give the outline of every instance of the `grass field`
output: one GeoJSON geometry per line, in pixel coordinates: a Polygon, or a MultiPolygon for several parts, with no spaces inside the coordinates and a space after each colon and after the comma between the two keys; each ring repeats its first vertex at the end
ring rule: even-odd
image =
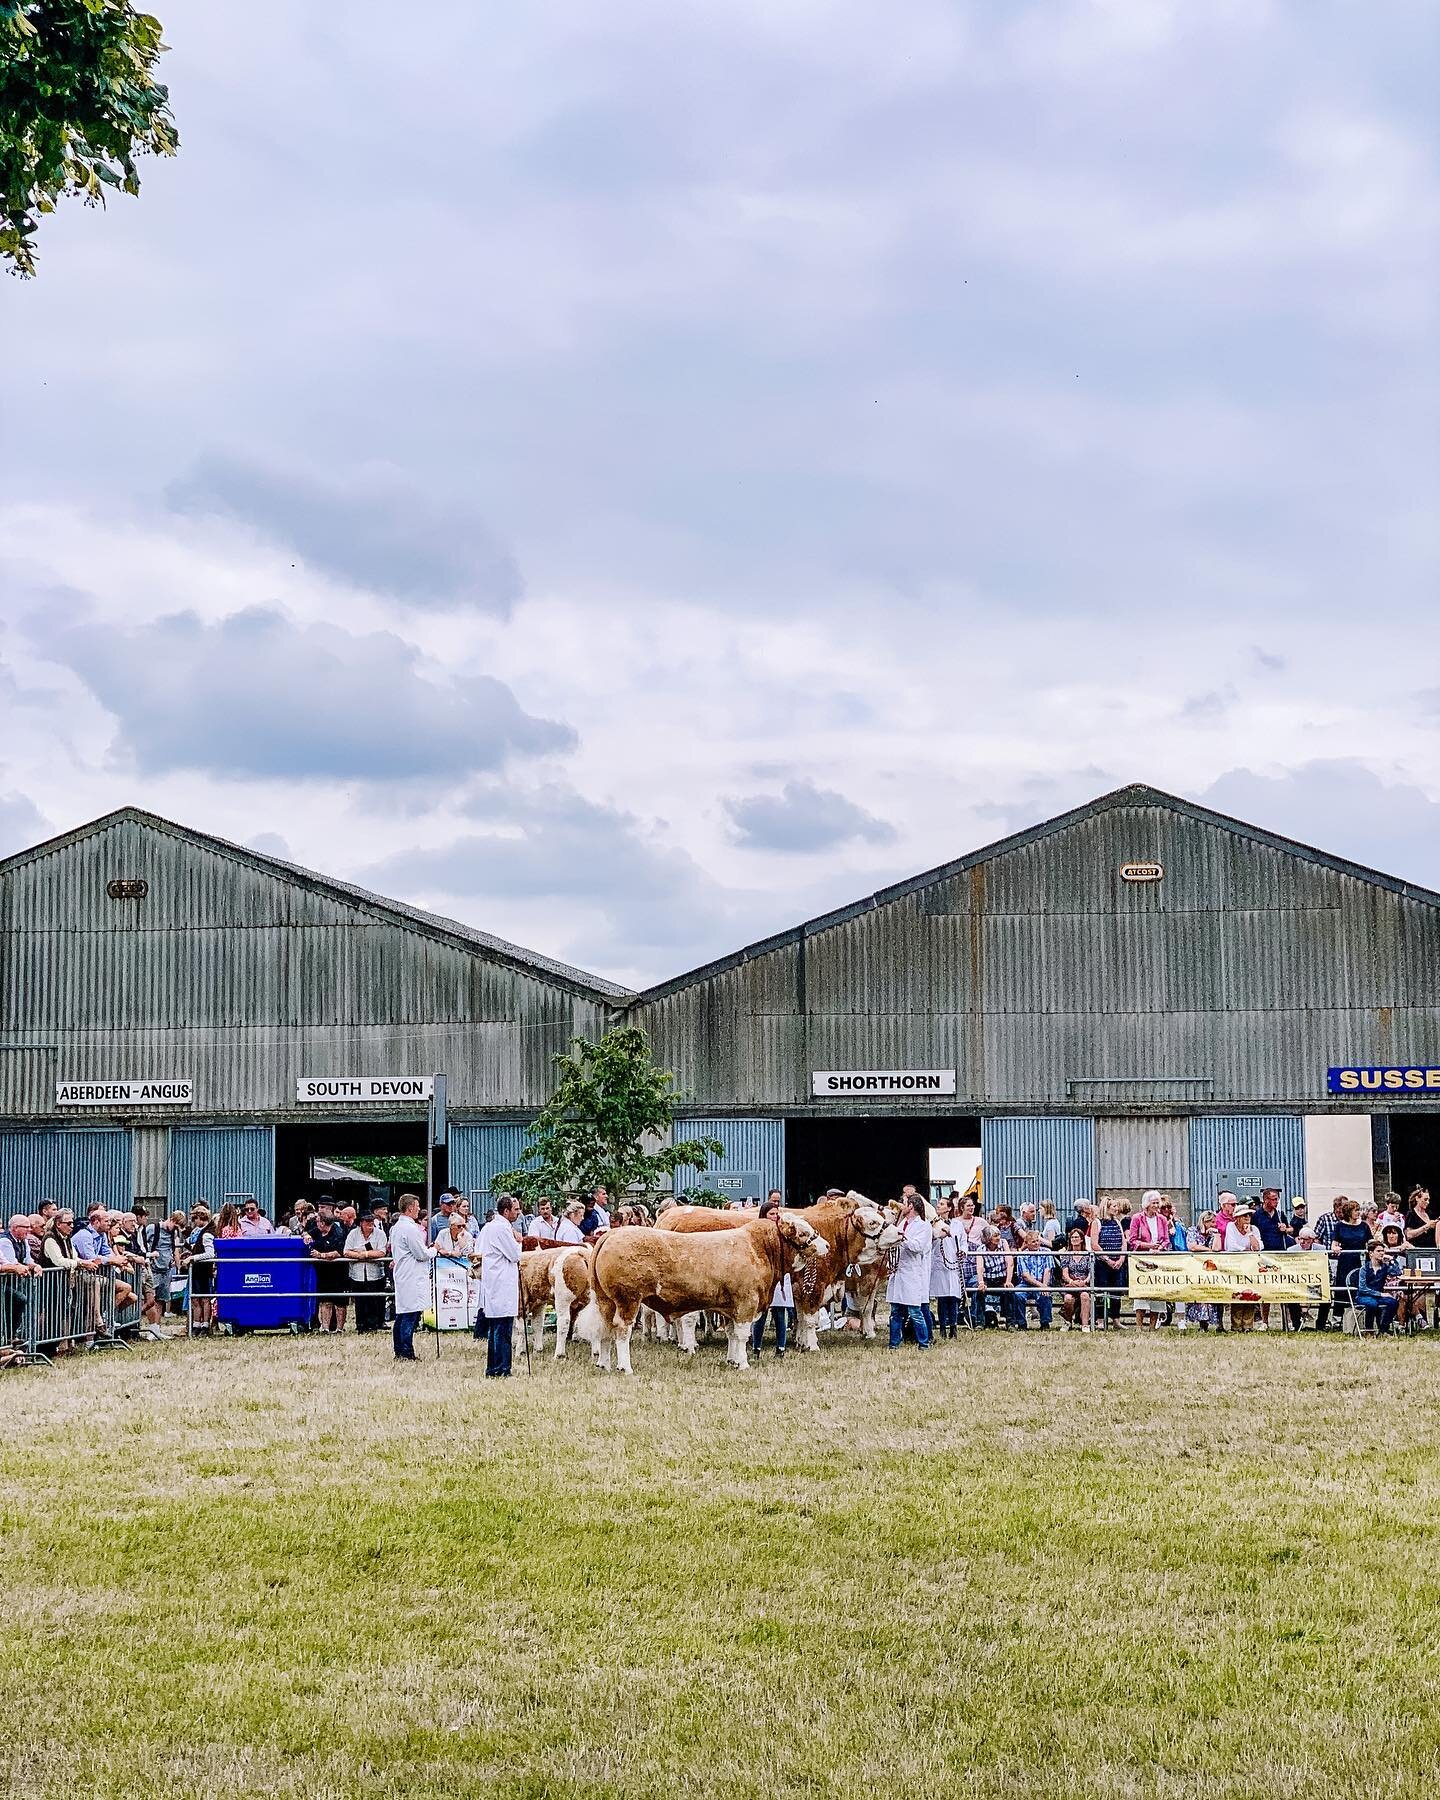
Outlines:
{"type": "Polygon", "coordinates": [[[925,1357],[843,1342],[738,1375],[712,1350],[685,1368],[671,1350],[639,1351],[632,1384],[574,1361],[502,1384],[480,1380],[484,1352],[456,1339],[402,1370],[381,1340],[263,1340],[168,1345],[2,1376],[3,1669],[10,1725],[0,1736],[0,1791],[26,1796],[835,1794],[1428,1796],[1440,1769],[1437,1518],[1440,1513],[1440,1342],[1100,1337],[966,1337],[925,1357]]]}

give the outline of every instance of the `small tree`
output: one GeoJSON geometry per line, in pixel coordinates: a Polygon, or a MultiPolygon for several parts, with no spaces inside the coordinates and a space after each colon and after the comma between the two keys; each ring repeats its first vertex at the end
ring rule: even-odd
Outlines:
{"type": "Polygon", "coordinates": [[[703,1166],[724,1148],[715,1138],[687,1139],[647,1153],[642,1140],[660,1138],[672,1127],[681,1098],[672,1091],[673,1075],[655,1066],[645,1034],[633,1026],[610,1029],[597,1043],[576,1037],[567,1053],[555,1057],[556,1089],[532,1127],[534,1140],[517,1169],[494,1176],[491,1187],[527,1200],[586,1191],[600,1185],[618,1197],[635,1187],[654,1190],[684,1165],[703,1166]]]}
{"type": "Polygon", "coordinates": [[[123,0],[0,0],[0,259],[24,277],[35,274],[34,239],[39,216],[52,213],[62,195],[79,195],[91,204],[104,201],[106,189],[137,195],[140,186],[135,157],[143,153],[172,155],[179,144],[165,86],[155,80],[155,67],[164,48],[159,21],[123,0]]]}

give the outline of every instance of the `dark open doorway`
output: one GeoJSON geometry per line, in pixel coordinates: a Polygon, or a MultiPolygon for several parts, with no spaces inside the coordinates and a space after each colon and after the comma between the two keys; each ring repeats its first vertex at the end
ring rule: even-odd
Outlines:
{"type": "Polygon", "coordinates": [[[1391,1178],[1394,1189],[1405,1199],[1416,1185],[1430,1189],[1432,1196],[1440,1194],[1440,1112],[1413,1113],[1392,1113],[1389,1121],[1391,1178]]]}
{"type": "MultiPolygon", "coordinates": [[[[314,1201],[323,1193],[363,1210],[375,1194],[366,1190],[386,1189],[390,1200],[403,1187],[425,1198],[423,1168],[425,1155],[426,1123],[422,1120],[387,1121],[365,1120],[277,1126],[276,1132],[276,1216],[285,1216],[300,1197],[314,1201]],[[316,1159],[348,1166],[355,1157],[407,1158],[422,1171],[418,1180],[388,1182],[369,1177],[359,1181],[312,1169],[316,1159]]],[[[448,1181],[444,1149],[434,1151],[433,1178],[436,1191],[448,1181]]]]}
{"type": "Polygon", "coordinates": [[[930,1150],[980,1144],[980,1119],[949,1115],[875,1118],[840,1117],[787,1119],[785,1145],[787,1199],[791,1205],[807,1204],[831,1187],[852,1188],[880,1201],[897,1195],[904,1184],[912,1182],[926,1193],[930,1167],[930,1150]]]}

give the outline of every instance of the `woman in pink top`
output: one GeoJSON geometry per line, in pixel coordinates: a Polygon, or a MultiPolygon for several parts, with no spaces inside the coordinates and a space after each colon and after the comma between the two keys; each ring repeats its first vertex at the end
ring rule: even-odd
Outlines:
{"type": "MultiPolygon", "coordinates": [[[[1158,1190],[1148,1190],[1143,1195],[1140,1209],[1131,1218],[1126,1246],[1132,1252],[1167,1251],[1171,1245],[1170,1224],[1159,1210],[1163,1198],[1158,1190]]],[[[1140,1328],[1156,1329],[1167,1312],[1165,1302],[1157,1299],[1135,1301],[1134,1309],[1140,1328]]]]}

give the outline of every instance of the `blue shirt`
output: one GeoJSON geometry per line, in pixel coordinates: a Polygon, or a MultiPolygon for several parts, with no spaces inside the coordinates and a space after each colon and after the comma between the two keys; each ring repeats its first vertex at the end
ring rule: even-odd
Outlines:
{"type": "Polygon", "coordinates": [[[1262,1205],[1257,1211],[1251,1221],[1254,1228],[1258,1233],[1263,1247],[1269,1251],[1283,1250],[1289,1240],[1282,1227],[1282,1221],[1278,1212],[1272,1216],[1262,1205]]]}
{"type": "Polygon", "coordinates": [[[1053,1256],[1047,1251],[1022,1251],[1017,1258],[1017,1270],[1020,1275],[1029,1277],[1037,1284],[1044,1284],[1048,1276],[1053,1270],[1053,1256]]]}
{"type": "Polygon", "coordinates": [[[111,1247],[108,1240],[91,1230],[88,1225],[75,1230],[72,1235],[72,1242],[75,1253],[81,1260],[108,1260],[112,1254],[111,1247]]]}

